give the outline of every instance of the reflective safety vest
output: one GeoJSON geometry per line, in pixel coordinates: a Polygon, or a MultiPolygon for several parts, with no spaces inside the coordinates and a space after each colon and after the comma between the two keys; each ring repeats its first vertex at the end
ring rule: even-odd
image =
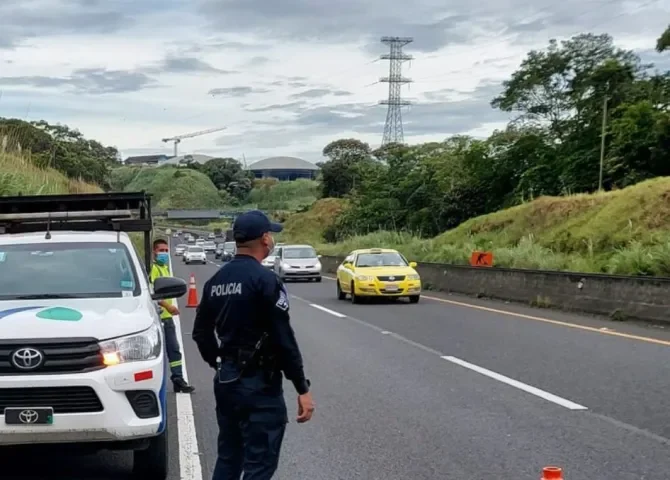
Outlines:
{"type": "MultiPolygon", "coordinates": [[[[153,285],[156,279],[160,277],[170,277],[170,274],[168,265],[162,266],[155,263],[151,267],[150,278],[151,284],[153,285]]],[[[173,317],[166,309],[161,306],[160,309],[160,318],[164,320],[173,317]]]]}

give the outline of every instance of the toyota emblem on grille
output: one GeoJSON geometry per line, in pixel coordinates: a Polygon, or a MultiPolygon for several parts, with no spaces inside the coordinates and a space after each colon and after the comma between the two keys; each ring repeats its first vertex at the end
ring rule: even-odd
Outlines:
{"type": "Polygon", "coordinates": [[[38,413],[34,410],[24,410],[19,413],[19,421],[25,424],[31,424],[36,423],[39,417],[38,413]]]}
{"type": "Polygon", "coordinates": [[[21,370],[32,370],[38,368],[42,363],[44,359],[43,354],[38,350],[30,347],[27,347],[16,350],[11,357],[12,364],[17,368],[21,370]]]}
{"type": "Polygon", "coordinates": [[[389,279],[390,281],[394,281],[395,279],[395,277],[394,276],[390,276],[389,279]]]}

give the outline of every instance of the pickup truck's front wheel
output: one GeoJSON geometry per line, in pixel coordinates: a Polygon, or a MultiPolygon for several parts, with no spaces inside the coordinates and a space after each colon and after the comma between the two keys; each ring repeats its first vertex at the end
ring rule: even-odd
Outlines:
{"type": "Polygon", "coordinates": [[[133,466],[133,476],[139,480],[166,480],[168,475],[168,445],[167,428],[160,435],[151,439],[148,449],[134,451],[133,466]]]}

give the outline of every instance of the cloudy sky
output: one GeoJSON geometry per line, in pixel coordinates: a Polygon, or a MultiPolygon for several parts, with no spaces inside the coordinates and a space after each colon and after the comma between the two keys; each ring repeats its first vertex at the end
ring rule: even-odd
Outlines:
{"type": "Polygon", "coordinates": [[[182,141],[179,152],[245,158],[248,163],[271,155],[292,155],[319,162],[321,149],[330,141],[342,137],[358,137],[375,146],[380,145],[387,108],[376,103],[388,95],[387,85],[377,80],[388,73],[388,63],[376,58],[389,50],[379,40],[381,36],[412,36],[416,39],[404,49],[415,58],[404,65],[404,74],[415,81],[402,94],[416,104],[403,110],[406,142],[438,140],[459,132],[483,137],[504,124],[507,118],[488,104],[530,48],[543,48],[551,37],[562,38],[586,31],[612,34],[620,46],[639,51],[644,59],[670,69],[670,56],[653,53],[654,42],[670,21],[670,2],[663,0],[482,0],[476,2],[451,0],[0,0],[0,116],[64,123],[79,129],[83,134],[119,148],[124,156],[172,152],[171,146],[160,139],[223,126],[226,130],[182,141]]]}

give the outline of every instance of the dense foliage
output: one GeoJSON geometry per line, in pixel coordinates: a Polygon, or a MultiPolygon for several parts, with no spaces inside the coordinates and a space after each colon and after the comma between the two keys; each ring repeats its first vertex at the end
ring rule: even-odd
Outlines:
{"type": "Polygon", "coordinates": [[[43,120],[31,122],[15,119],[0,118],[0,152],[26,155],[37,167],[54,169],[73,179],[78,179],[96,184],[104,188],[109,188],[109,173],[111,168],[118,165],[119,153],[115,147],[104,146],[96,140],[87,139],[78,131],[63,125],[52,125],[43,120]]]}
{"type": "Polygon", "coordinates": [[[503,84],[501,94],[492,100],[491,106],[517,116],[503,131],[497,131],[484,141],[459,135],[444,141],[411,146],[394,144],[372,151],[368,145],[354,139],[334,141],[324,149],[322,193],[323,197],[348,197],[351,205],[325,234],[329,241],[377,230],[408,231],[424,237],[436,235],[474,217],[518,204],[542,195],[560,195],[597,191],[601,185],[604,190],[619,189],[650,178],[670,175],[670,72],[656,73],[632,52],[617,48],[609,35],[582,34],[560,43],[552,40],[545,51],[531,51],[511,78],[503,84]],[[601,145],[603,149],[602,185],[600,181],[601,145]]]}

